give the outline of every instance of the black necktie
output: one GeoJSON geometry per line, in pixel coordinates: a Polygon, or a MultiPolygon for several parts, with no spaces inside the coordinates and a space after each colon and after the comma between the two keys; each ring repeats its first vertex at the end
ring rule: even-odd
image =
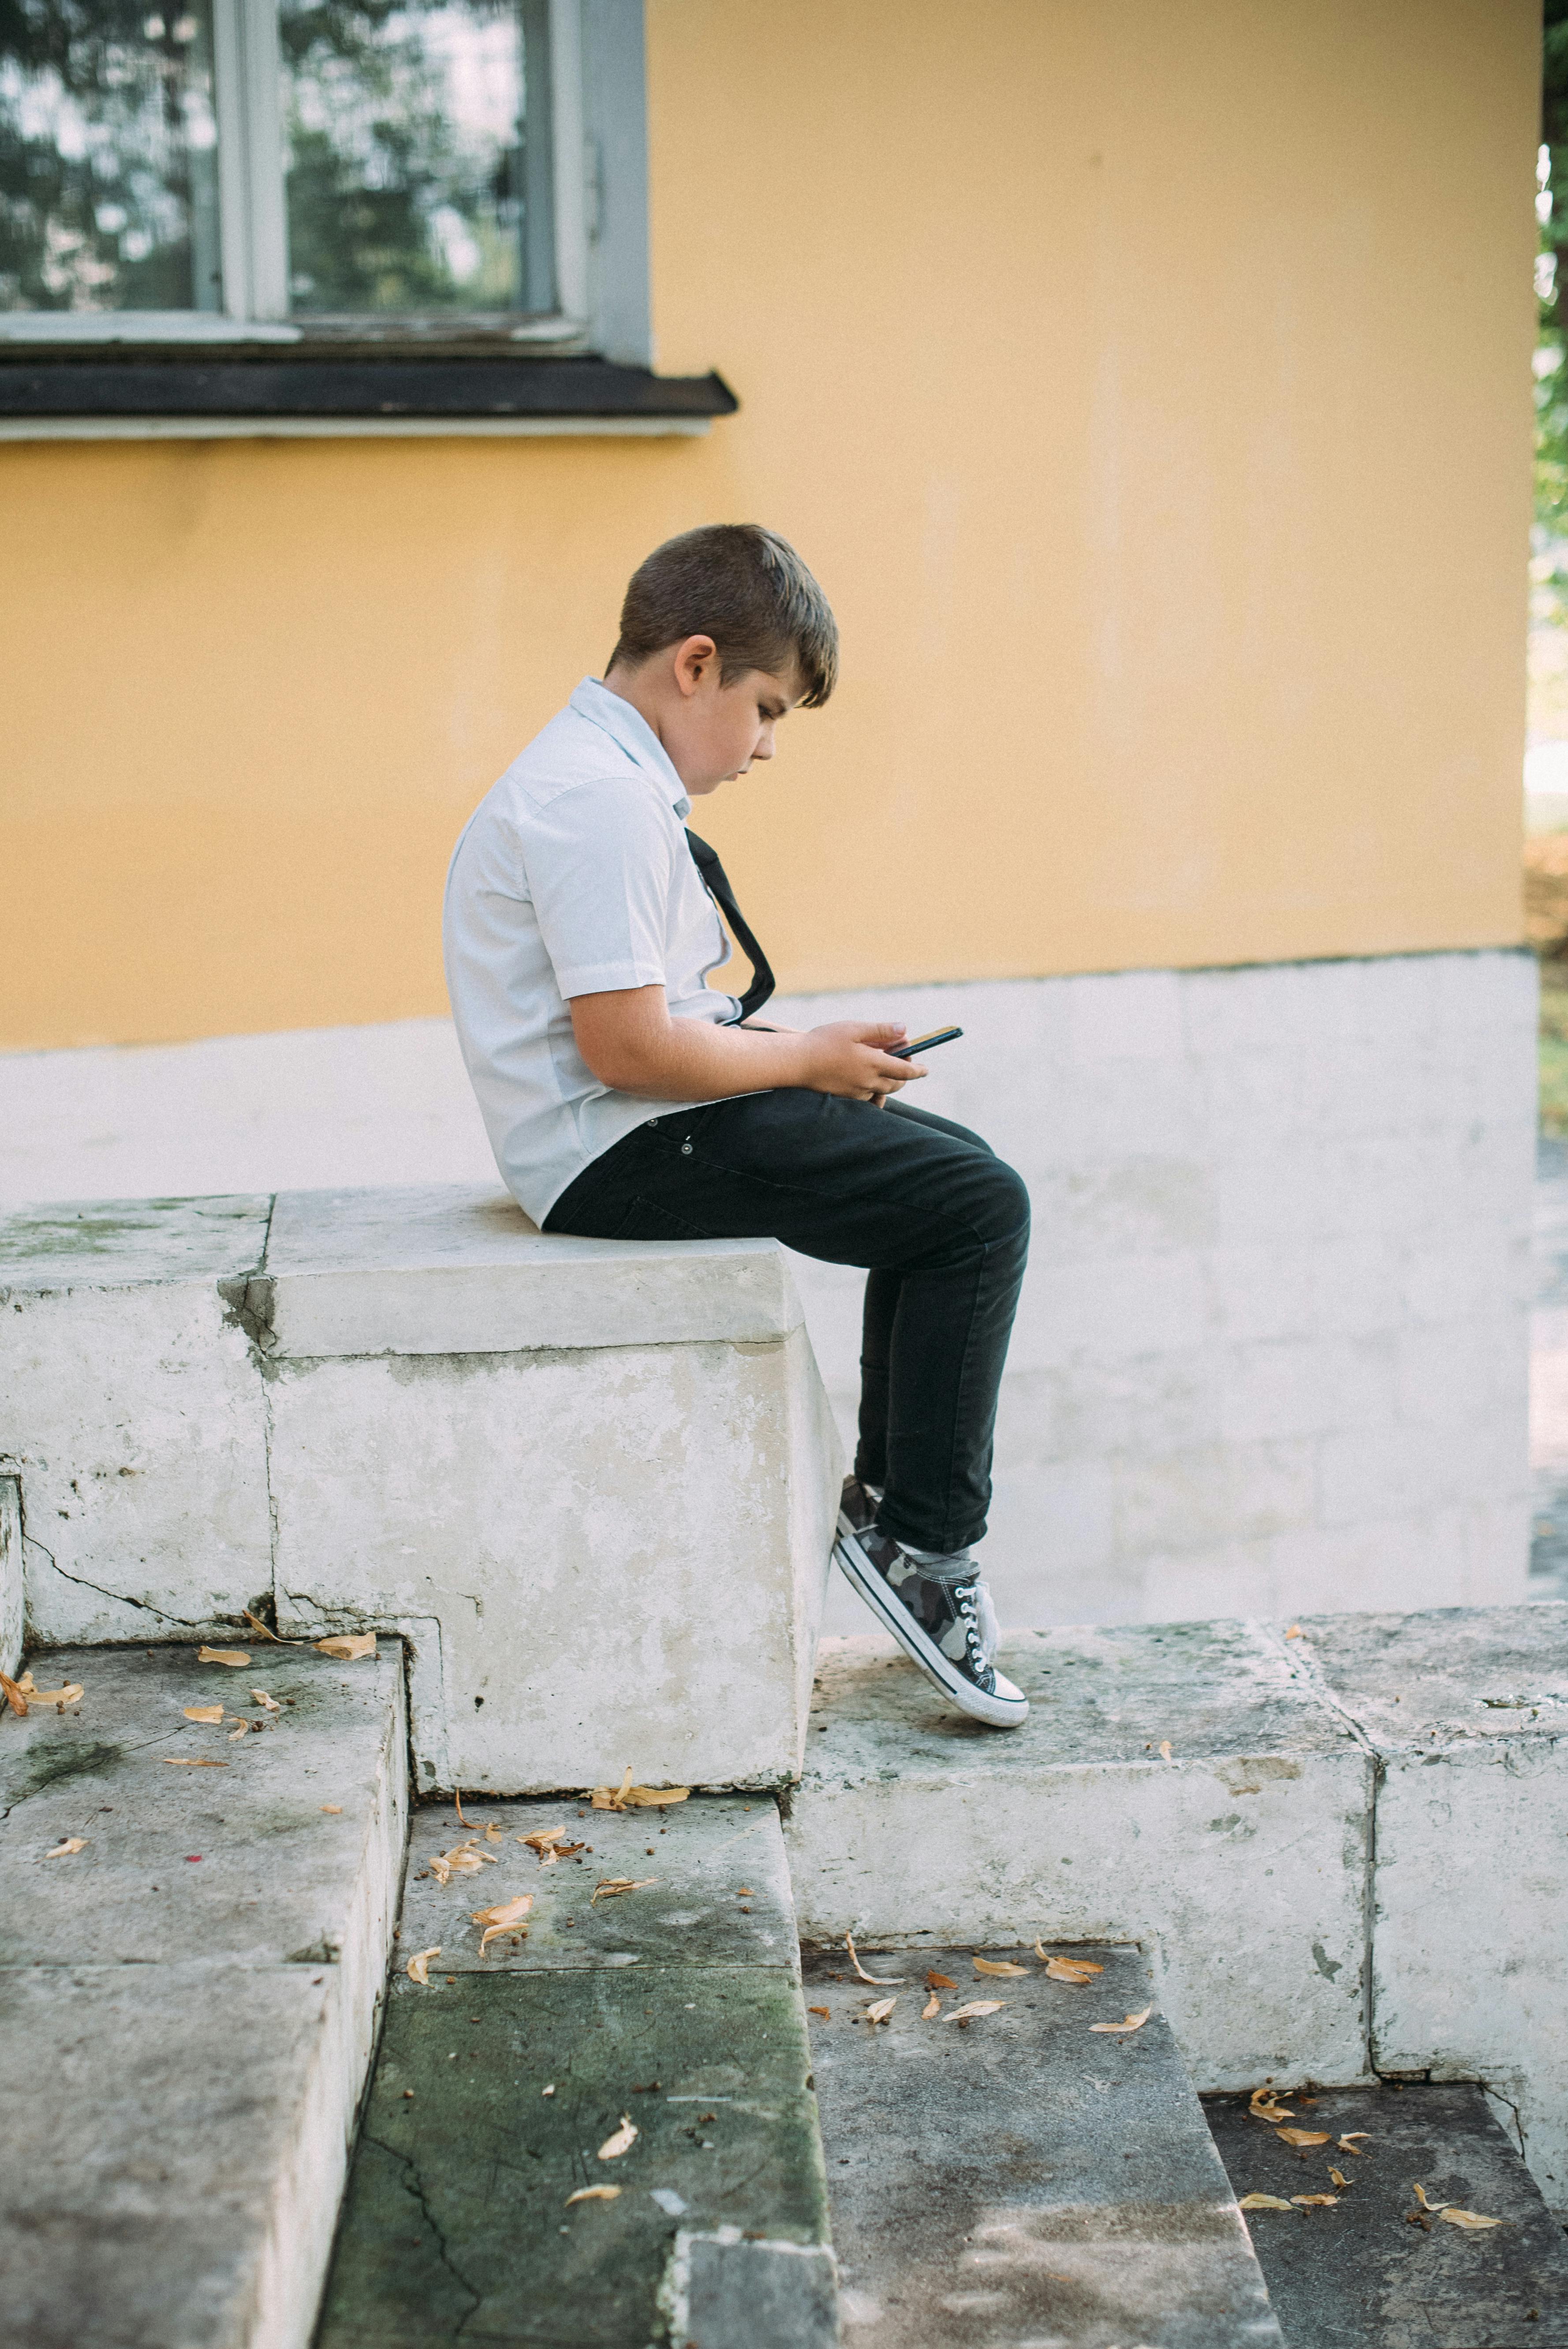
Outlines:
{"type": "Polygon", "coordinates": [[[739,1019],[745,1020],[763,1007],[775,990],[776,981],[766,957],[741,913],[717,853],[687,828],[686,835],[690,853],[703,880],[726,919],[733,936],[753,968],[751,984],[740,998],[739,1019]]]}

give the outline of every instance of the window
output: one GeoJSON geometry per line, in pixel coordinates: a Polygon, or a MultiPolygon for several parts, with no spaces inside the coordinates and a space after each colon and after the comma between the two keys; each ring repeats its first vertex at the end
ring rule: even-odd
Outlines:
{"type": "Polygon", "coordinates": [[[509,342],[593,349],[632,363],[647,363],[645,161],[640,0],[14,0],[0,11],[0,338],[34,343],[208,341],[509,342]]]}

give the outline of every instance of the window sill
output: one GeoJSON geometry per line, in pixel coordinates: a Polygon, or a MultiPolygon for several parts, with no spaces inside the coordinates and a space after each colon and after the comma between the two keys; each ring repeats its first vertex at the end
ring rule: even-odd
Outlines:
{"type": "Polygon", "coordinates": [[[739,403],[719,376],[670,378],[593,357],[409,356],[325,349],[312,354],[137,353],[11,347],[0,351],[0,440],[49,440],[595,435],[686,438],[706,432],[714,418],[734,413],[739,403]]]}

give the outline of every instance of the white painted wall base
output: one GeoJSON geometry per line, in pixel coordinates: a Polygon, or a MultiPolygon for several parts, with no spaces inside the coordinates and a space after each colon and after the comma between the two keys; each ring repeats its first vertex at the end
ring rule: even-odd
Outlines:
{"type": "MultiPolygon", "coordinates": [[[[1525,1592],[1529,1513],[1525,1445],[1530,1200],[1535,1112],[1533,963],[1522,953],[1487,952],[888,989],[778,1005],[797,1024],[855,1014],[965,1026],[915,1097],[981,1131],[1027,1177],[1037,1209],[1033,1260],[1003,1399],[988,1569],[1005,1619],[1039,1625],[1370,1606],[1506,1601],[1525,1592]]],[[[428,1021],[162,1047],[12,1056],[0,1063],[8,1116],[0,1145],[0,1201],[493,1179],[490,1156],[449,1025],[428,1021]]],[[[853,1433],[860,1276],[796,1261],[809,1327],[842,1429],[853,1433]]],[[[857,1601],[836,1588],[829,1629],[862,1630],[857,1601]]]]}

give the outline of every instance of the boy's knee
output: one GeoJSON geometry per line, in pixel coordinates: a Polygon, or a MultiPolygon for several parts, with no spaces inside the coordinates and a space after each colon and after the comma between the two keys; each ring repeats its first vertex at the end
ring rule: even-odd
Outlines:
{"type": "Polygon", "coordinates": [[[987,1234],[993,1244],[1014,1237],[1026,1241],[1030,1219],[1030,1198],[1026,1184],[1016,1170],[999,1158],[987,1157],[982,1173],[987,1234]]]}

